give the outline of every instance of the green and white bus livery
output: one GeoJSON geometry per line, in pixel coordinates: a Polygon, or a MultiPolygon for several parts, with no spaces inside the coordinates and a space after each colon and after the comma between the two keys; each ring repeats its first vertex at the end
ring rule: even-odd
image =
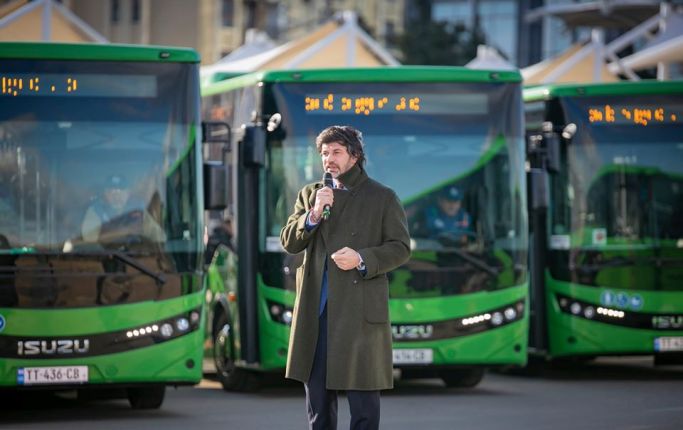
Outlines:
{"type": "Polygon", "coordinates": [[[394,364],[404,377],[439,376],[449,385],[474,386],[481,380],[483,367],[526,363],[527,326],[527,230],[521,87],[521,76],[516,72],[492,72],[443,67],[391,67],[372,69],[348,69],[277,71],[250,74],[203,86],[203,118],[231,123],[234,136],[225,157],[229,173],[230,202],[225,213],[213,216],[230,225],[232,240],[214,253],[210,273],[210,312],[207,355],[212,355],[221,380],[227,389],[250,389],[261,372],[285,368],[291,312],[295,297],[295,270],[301,263],[301,255],[286,255],[279,243],[280,229],[293,208],[297,192],[304,184],[320,180],[322,173],[320,158],[313,143],[316,135],[327,126],[349,124],[362,131],[366,144],[368,174],[396,191],[406,210],[412,239],[412,258],[406,265],[390,273],[390,308],[394,339],[394,364]],[[445,192],[457,193],[468,216],[461,232],[433,233],[431,211],[445,192]]]}
{"type": "Polygon", "coordinates": [[[0,389],[124,389],[134,408],[156,408],[162,404],[166,385],[196,384],[201,378],[204,295],[202,255],[204,232],[199,104],[198,55],[190,49],[104,45],[2,43],[0,53],[0,389]],[[100,211],[109,192],[119,203],[116,214],[100,211]],[[91,230],[84,221],[89,210],[97,212],[101,223],[91,230]]]}

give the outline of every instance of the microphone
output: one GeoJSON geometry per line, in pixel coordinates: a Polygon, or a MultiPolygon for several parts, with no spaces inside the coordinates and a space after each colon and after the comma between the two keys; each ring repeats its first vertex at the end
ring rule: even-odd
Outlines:
{"type": "MultiPolygon", "coordinates": [[[[323,180],[324,186],[331,187],[329,188],[334,188],[334,184],[332,174],[329,172],[325,172],[323,176],[323,180]]],[[[329,218],[331,211],[330,205],[325,205],[323,209],[323,211],[322,216],[323,220],[327,220],[329,218]]]]}

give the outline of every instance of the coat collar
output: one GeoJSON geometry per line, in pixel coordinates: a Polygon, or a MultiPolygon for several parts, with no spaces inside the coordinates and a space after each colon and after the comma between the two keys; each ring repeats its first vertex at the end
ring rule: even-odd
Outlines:
{"type": "Polygon", "coordinates": [[[337,178],[344,186],[350,190],[353,190],[368,179],[368,176],[364,169],[360,168],[360,167],[357,163],[347,171],[342,174],[337,178]]]}

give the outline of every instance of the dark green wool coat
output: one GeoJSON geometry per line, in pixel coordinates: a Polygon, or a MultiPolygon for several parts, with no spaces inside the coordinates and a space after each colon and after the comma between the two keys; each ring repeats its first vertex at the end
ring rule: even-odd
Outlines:
{"type": "Polygon", "coordinates": [[[392,342],[388,306],[388,283],[386,273],[405,263],[410,255],[409,236],[405,214],[398,198],[392,190],[369,178],[362,168],[355,166],[338,178],[348,190],[334,189],[334,203],[329,219],[323,221],[308,233],[305,228],[307,213],[314,205],[316,191],[324,185],[320,183],[309,184],[300,191],[294,210],[281,232],[281,243],[288,253],[304,252],[303,264],[296,271],[296,293],[286,372],[286,377],[304,382],[309,380],[318,336],[320,295],[324,263],[328,258],[327,388],[338,390],[377,390],[393,388],[392,367],[392,342]],[[362,256],[368,270],[364,276],[356,269],[344,271],[337,267],[329,255],[346,246],[352,248],[362,256]]]}

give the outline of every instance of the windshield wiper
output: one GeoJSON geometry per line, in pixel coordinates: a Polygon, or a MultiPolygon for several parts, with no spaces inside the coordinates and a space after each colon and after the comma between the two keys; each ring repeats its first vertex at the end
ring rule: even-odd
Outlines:
{"type": "Polygon", "coordinates": [[[654,263],[657,268],[668,267],[679,267],[683,266],[683,258],[669,257],[658,257],[654,256],[647,259],[648,262],[654,263]]]}
{"type": "Polygon", "coordinates": [[[119,260],[143,273],[154,279],[161,284],[166,284],[166,279],[161,274],[153,272],[153,271],[139,262],[129,257],[123,253],[119,251],[111,251],[110,255],[119,260]]]}
{"type": "MultiPolygon", "coordinates": [[[[132,258],[120,251],[112,251],[108,250],[103,252],[83,253],[75,253],[71,252],[67,253],[61,252],[37,252],[36,248],[25,247],[20,248],[4,249],[0,249],[0,254],[11,255],[28,255],[51,256],[77,256],[92,257],[103,256],[112,257],[136,269],[142,273],[152,278],[161,284],[165,284],[166,280],[164,276],[155,272],[141,263],[132,258]]],[[[2,266],[4,269],[11,266],[2,266]]]]}
{"type": "Polygon", "coordinates": [[[576,270],[583,273],[589,273],[596,272],[600,270],[605,268],[616,267],[622,267],[633,266],[637,264],[637,260],[633,259],[629,259],[624,257],[619,256],[610,259],[599,262],[592,262],[585,264],[577,264],[574,260],[568,269],[572,270],[576,270]]]}
{"type": "Polygon", "coordinates": [[[475,266],[480,269],[488,273],[494,277],[498,275],[501,269],[490,265],[484,261],[479,259],[460,249],[454,247],[452,248],[447,248],[448,251],[451,252],[459,257],[475,266]]]}

